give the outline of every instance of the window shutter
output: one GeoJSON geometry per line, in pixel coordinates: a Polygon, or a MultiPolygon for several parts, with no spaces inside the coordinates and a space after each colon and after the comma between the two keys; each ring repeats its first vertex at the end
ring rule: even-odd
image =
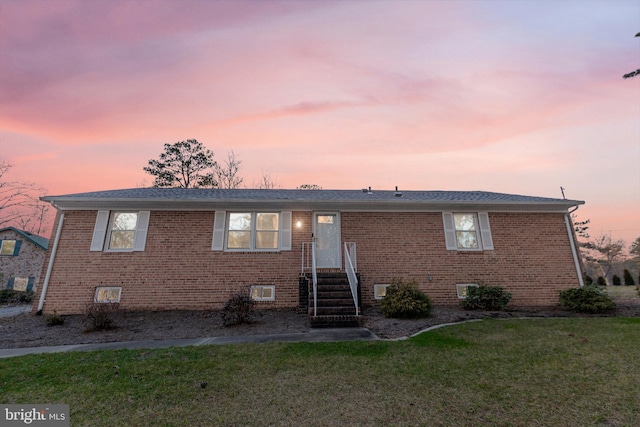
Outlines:
{"type": "Polygon", "coordinates": [[[13,278],[10,278],[7,284],[7,289],[13,289],[14,285],[14,279],[16,278],[11,277],[13,278]]]}
{"type": "Polygon", "coordinates": [[[443,212],[443,219],[444,229],[446,248],[448,250],[457,250],[456,236],[453,215],[451,212],[443,212]]]}
{"type": "Polygon", "coordinates": [[[21,240],[16,240],[15,242],[14,251],[13,255],[16,256],[19,254],[20,249],[22,242],[21,240]]]}
{"type": "Polygon", "coordinates": [[[150,211],[140,211],[138,214],[138,221],[137,223],[135,237],[133,251],[145,251],[146,240],[150,215],[150,211]]]}
{"type": "Polygon", "coordinates": [[[35,280],[35,277],[32,276],[28,278],[28,282],[27,286],[26,291],[32,291],[33,289],[34,284],[35,280]]]}
{"type": "Polygon", "coordinates": [[[479,212],[478,217],[482,242],[483,250],[493,250],[494,248],[491,233],[489,221],[488,213],[484,212],[479,212]]]}
{"type": "Polygon", "coordinates": [[[280,244],[280,250],[291,250],[292,244],[292,211],[282,211],[281,214],[280,244]]]}
{"type": "Polygon", "coordinates": [[[222,251],[224,248],[225,226],[226,215],[226,211],[216,211],[214,218],[214,226],[212,244],[211,249],[215,251],[222,251]]]}
{"type": "Polygon", "coordinates": [[[98,211],[91,244],[90,251],[103,251],[104,241],[109,221],[109,211],[98,211]]]}

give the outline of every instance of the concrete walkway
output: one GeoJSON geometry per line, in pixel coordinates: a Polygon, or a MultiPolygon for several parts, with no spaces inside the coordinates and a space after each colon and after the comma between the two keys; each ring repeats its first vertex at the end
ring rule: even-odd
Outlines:
{"type": "Polygon", "coordinates": [[[0,318],[3,317],[9,317],[18,315],[23,313],[27,313],[31,311],[31,305],[18,305],[14,306],[4,307],[0,308],[0,318]]]}
{"type": "Polygon", "coordinates": [[[265,335],[232,336],[188,339],[119,342],[88,344],[69,345],[42,347],[7,349],[0,349],[0,358],[14,357],[32,354],[53,353],[76,351],[116,350],[125,349],[147,349],[177,347],[211,345],[251,343],[286,342],[330,342],[364,340],[378,340],[379,338],[366,328],[338,328],[334,329],[313,329],[308,332],[300,333],[265,335]]]}

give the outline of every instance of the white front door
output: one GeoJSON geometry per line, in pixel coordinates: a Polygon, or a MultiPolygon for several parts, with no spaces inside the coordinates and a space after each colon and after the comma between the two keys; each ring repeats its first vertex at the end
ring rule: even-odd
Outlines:
{"type": "Polygon", "coordinates": [[[340,219],[338,213],[314,213],[314,234],[316,241],[316,268],[341,268],[341,254],[340,219]]]}

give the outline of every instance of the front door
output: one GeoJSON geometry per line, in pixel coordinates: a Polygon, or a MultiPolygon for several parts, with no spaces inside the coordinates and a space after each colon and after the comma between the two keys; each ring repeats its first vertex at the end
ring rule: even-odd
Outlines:
{"type": "Polygon", "coordinates": [[[341,248],[340,244],[341,240],[340,233],[339,213],[314,213],[314,234],[316,241],[316,268],[341,268],[341,248]]]}

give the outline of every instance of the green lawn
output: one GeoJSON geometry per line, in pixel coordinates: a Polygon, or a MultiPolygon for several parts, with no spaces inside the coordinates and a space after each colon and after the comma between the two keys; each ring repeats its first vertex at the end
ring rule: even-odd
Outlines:
{"type": "Polygon", "coordinates": [[[496,320],[468,323],[424,333],[408,341],[228,345],[156,350],[114,351],[37,355],[0,360],[0,403],[63,403],[71,405],[71,426],[203,426],[236,425],[388,426],[393,425],[461,426],[634,426],[640,425],[640,318],[496,320]]]}

